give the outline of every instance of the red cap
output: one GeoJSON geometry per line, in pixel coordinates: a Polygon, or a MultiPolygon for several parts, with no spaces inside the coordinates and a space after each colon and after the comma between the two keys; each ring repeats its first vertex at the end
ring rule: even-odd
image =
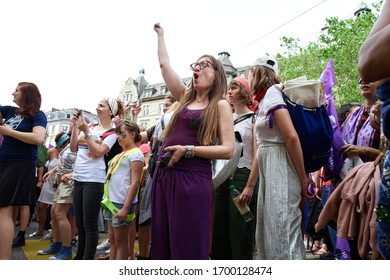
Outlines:
{"type": "Polygon", "coordinates": [[[248,91],[249,93],[251,92],[250,89],[248,81],[245,77],[237,77],[233,79],[233,80],[238,82],[244,86],[248,91]]]}

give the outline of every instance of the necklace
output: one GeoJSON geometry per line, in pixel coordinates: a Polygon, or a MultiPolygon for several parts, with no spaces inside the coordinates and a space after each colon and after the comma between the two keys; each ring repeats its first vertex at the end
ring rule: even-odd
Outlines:
{"type": "Polygon", "coordinates": [[[202,101],[201,99],[197,97],[196,99],[197,103],[199,103],[203,104],[208,103],[208,100],[206,99],[202,101]]]}

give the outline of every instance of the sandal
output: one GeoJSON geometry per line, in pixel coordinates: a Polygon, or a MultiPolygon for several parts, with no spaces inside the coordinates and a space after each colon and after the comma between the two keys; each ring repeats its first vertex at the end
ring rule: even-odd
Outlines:
{"type": "Polygon", "coordinates": [[[306,249],[305,251],[306,253],[310,253],[314,254],[320,250],[321,248],[321,247],[317,245],[313,245],[310,249],[306,249]]]}
{"type": "Polygon", "coordinates": [[[313,254],[318,256],[323,255],[328,253],[328,251],[325,247],[321,247],[318,251],[314,252],[313,254]]]}
{"type": "Polygon", "coordinates": [[[110,254],[109,253],[107,254],[102,254],[98,256],[98,260],[109,260],[110,254]]]}

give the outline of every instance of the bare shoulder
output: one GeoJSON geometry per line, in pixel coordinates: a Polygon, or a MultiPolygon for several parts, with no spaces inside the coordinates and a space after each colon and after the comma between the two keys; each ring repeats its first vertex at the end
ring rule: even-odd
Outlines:
{"type": "Polygon", "coordinates": [[[49,149],[48,150],[48,156],[49,160],[51,160],[56,157],[58,153],[56,149],[55,148],[51,148],[49,149]]]}
{"type": "Polygon", "coordinates": [[[220,99],[222,100],[218,101],[218,109],[221,110],[230,110],[231,112],[232,108],[231,105],[229,103],[226,99],[220,99]]]}

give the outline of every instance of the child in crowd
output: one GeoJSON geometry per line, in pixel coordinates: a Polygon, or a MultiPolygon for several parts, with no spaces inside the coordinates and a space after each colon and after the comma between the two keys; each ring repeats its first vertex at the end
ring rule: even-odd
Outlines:
{"type": "Polygon", "coordinates": [[[135,211],[138,200],[137,196],[143,172],[144,162],[144,154],[137,146],[137,142],[141,141],[140,129],[136,123],[125,120],[120,122],[116,129],[119,144],[123,149],[122,153],[115,156],[109,163],[106,180],[104,188],[105,198],[112,202],[118,211],[117,213],[109,211],[113,209],[106,209],[105,218],[107,221],[109,232],[109,239],[111,244],[110,249],[110,260],[127,260],[129,255],[128,244],[130,226],[135,217],[135,211]]]}

